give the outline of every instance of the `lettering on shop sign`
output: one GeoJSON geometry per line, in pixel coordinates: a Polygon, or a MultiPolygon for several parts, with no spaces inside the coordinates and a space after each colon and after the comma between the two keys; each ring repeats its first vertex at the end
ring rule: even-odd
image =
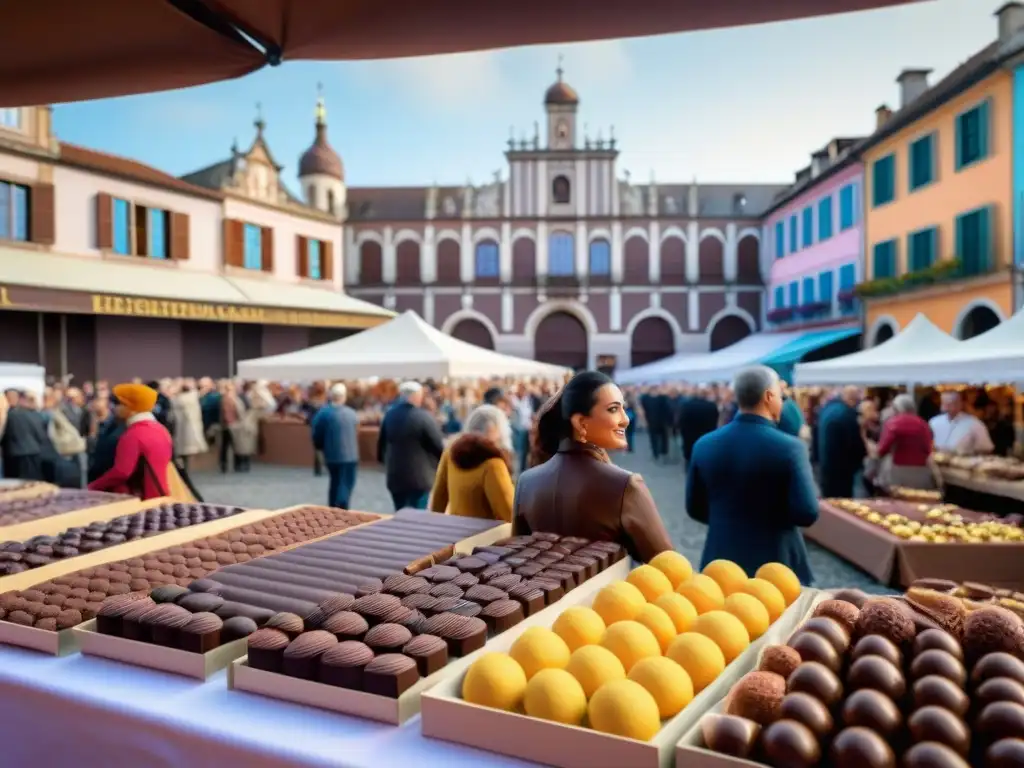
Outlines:
{"type": "Polygon", "coordinates": [[[258,307],[250,307],[98,294],[93,294],[91,298],[93,312],[102,315],[199,321],[319,327],[369,327],[383,322],[386,318],[348,314],[258,307]]]}
{"type": "Polygon", "coordinates": [[[14,302],[10,298],[9,292],[8,288],[4,287],[0,287],[0,307],[11,307],[15,306],[14,302]]]}

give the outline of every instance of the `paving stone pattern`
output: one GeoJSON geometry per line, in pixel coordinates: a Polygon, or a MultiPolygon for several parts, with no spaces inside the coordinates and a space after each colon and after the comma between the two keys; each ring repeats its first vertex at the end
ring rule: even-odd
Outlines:
{"type": "MultiPolygon", "coordinates": [[[[273,509],[307,503],[323,504],[327,501],[327,476],[316,477],[310,469],[254,464],[250,473],[224,475],[214,472],[197,473],[192,479],[207,502],[273,509]]],[[[654,464],[646,445],[640,440],[636,453],[617,456],[616,460],[620,465],[642,474],[656,501],[676,548],[696,564],[699,560],[706,529],[686,516],[684,506],[684,474],[680,463],[654,464]]],[[[812,566],[817,586],[826,588],[852,586],[875,592],[889,592],[870,576],[824,549],[808,541],[812,566]]],[[[361,467],[354,494],[353,509],[378,512],[393,512],[393,506],[385,486],[383,471],[361,467]]]]}

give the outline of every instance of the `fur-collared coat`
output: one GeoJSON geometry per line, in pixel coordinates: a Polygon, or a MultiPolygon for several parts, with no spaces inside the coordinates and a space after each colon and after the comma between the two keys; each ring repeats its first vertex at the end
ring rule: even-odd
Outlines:
{"type": "Polygon", "coordinates": [[[468,433],[457,437],[445,451],[439,463],[429,505],[430,510],[453,515],[511,521],[514,494],[510,455],[494,443],[479,435],[468,433]]]}

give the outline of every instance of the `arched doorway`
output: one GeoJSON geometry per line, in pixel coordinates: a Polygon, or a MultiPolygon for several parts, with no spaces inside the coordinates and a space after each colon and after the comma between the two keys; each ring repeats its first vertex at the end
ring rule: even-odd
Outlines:
{"type": "Polygon", "coordinates": [[[896,334],[896,330],[891,322],[886,321],[880,324],[876,330],[872,342],[872,346],[877,346],[892,339],[896,334]]]}
{"type": "Polygon", "coordinates": [[[637,324],[632,332],[631,345],[631,363],[633,367],[647,364],[670,356],[675,353],[675,342],[674,333],[669,323],[662,317],[652,316],[644,319],[637,324]]]}
{"type": "Polygon", "coordinates": [[[710,351],[715,352],[732,345],[751,334],[750,327],[743,319],[736,315],[726,315],[718,320],[712,328],[710,336],[710,351]]]}
{"type": "Polygon", "coordinates": [[[962,340],[968,340],[991,330],[1000,324],[1001,320],[995,311],[986,305],[976,305],[961,319],[957,333],[958,337],[962,340]]]}
{"type": "Polygon", "coordinates": [[[450,335],[455,338],[482,348],[494,350],[494,340],[492,335],[488,328],[479,320],[471,318],[466,318],[457,322],[455,326],[451,329],[450,335]]]}
{"type": "Polygon", "coordinates": [[[577,370],[585,369],[588,365],[589,357],[587,330],[580,320],[568,312],[553,312],[545,317],[538,325],[535,332],[535,359],[540,362],[565,366],[577,370]]]}

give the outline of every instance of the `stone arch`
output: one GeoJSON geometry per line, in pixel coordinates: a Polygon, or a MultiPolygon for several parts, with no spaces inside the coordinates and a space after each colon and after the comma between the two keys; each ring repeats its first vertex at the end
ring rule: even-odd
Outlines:
{"type": "Polygon", "coordinates": [[[445,322],[442,330],[455,338],[485,349],[494,350],[497,331],[492,322],[482,314],[473,310],[462,310],[450,316],[445,322]]]}
{"type": "Polygon", "coordinates": [[[954,323],[954,335],[961,340],[967,340],[973,338],[994,328],[1006,319],[1002,310],[996,303],[986,298],[978,298],[962,307],[954,323]]]}
{"type": "Polygon", "coordinates": [[[756,328],[756,324],[749,314],[737,307],[730,307],[722,310],[713,317],[708,325],[708,332],[710,343],[710,351],[715,352],[730,346],[752,334],[756,328]]]}
{"type": "Polygon", "coordinates": [[[541,362],[565,366],[577,370],[589,368],[589,335],[584,324],[576,313],[560,310],[549,311],[538,323],[534,337],[534,359],[541,362]]]}
{"type": "Polygon", "coordinates": [[[500,334],[499,330],[492,320],[478,310],[470,308],[458,310],[447,317],[440,327],[441,331],[449,335],[454,335],[453,331],[460,322],[470,320],[478,322],[485,327],[493,338],[497,338],[500,334]]]}
{"type": "Polygon", "coordinates": [[[593,242],[594,240],[601,239],[611,242],[611,232],[606,228],[598,228],[589,231],[587,240],[588,244],[593,242]]]}
{"type": "Polygon", "coordinates": [[[900,324],[895,318],[889,315],[884,315],[877,318],[873,323],[867,335],[868,343],[868,347],[873,347],[890,340],[900,332],[900,324]]]}
{"type": "Polygon", "coordinates": [[[700,239],[698,249],[698,259],[699,279],[701,283],[720,284],[725,282],[725,247],[724,239],[719,236],[712,230],[706,230],[700,239]]]}
{"type": "Polygon", "coordinates": [[[623,283],[628,284],[648,284],[650,280],[650,247],[646,235],[642,237],[634,232],[625,240],[623,250],[623,283]]]}
{"type": "Polygon", "coordinates": [[[397,232],[393,238],[396,245],[400,244],[407,241],[412,241],[419,245],[422,245],[422,239],[420,233],[411,229],[402,229],[397,232]]]}
{"type": "Polygon", "coordinates": [[[594,336],[599,332],[596,320],[587,306],[576,301],[548,299],[535,308],[525,320],[523,334],[529,337],[536,337],[538,327],[548,314],[563,312],[575,315],[583,324],[589,336],[594,336]]]}
{"type": "Polygon", "coordinates": [[[645,242],[649,242],[649,234],[647,229],[643,227],[635,226],[628,229],[625,233],[623,239],[624,242],[634,237],[639,237],[645,242]]]}
{"type": "Polygon", "coordinates": [[[383,283],[383,251],[381,243],[377,240],[367,237],[359,246],[359,284],[364,285],[378,285],[383,283]]]}
{"type": "Polygon", "coordinates": [[[643,317],[637,316],[631,321],[629,334],[632,367],[643,365],[672,356],[676,350],[677,328],[671,315],[667,318],[659,309],[643,317]]]}
{"type": "Polygon", "coordinates": [[[440,285],[456,285],[461,284],[461,247],[458,240],[451,238],[445,238],[438,241],[436,249],[436,282],[440,285]]]}
{"type": "Polygon", "coordinates": [[[474,245],[484,240],[491,240],[495,242],[500,242],[500,235],[497,230],[491,227],[485,227],[474,231],[472,241],[474,245]]]}
{"type": "Polygon", "coordinates": [[[512,249],[512,279],[514,284],[521,285],[534,284],[536,277],[536,243],[532,235],[519,237],[513,240],[512,249]]]}
{"type": "Polygon", "coordinates": [[[661,240],[659,257],[660,261],[660,274],[662,283],[668,285],[686,283],[686,248],[685,241],[682,237],[672,236],[661,240]]]}
{"type": "Polygon", "coordinates": [[[762,280],[760,257],[760,239],[752,232],[748,232],[740,237],[737,247],[737,276],[738,282],[748,284],[761,284],[762,280]]]}
{"type": "Polygon", "coordinates": [[[680,238],[684,243],[687,242],[687,237],[685,231],[679,226],[671,225],[673,226],[666,227],[661,233],[661,242],[665,242],[668,238],[680,238]]]}
{"type": "Polygon", "coordinates": [[[400,241],[396,247],[395,285],[415,285],[421,283],[422,279],[421,266],[421,252],[419,243],[410,239],[400,241]]]}

